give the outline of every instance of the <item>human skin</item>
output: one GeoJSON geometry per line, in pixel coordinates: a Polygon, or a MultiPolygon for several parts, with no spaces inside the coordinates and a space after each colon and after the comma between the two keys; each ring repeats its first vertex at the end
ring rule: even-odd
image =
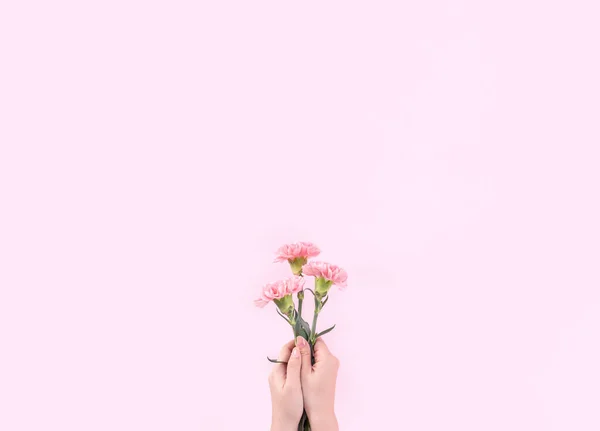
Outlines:
{"type": "Polygon", "coordinates": [[[269,376],[269,382],[272,404],[272,420],[271,431],[296,431],[302,415],[303,409],[303,399],[300,374],[301,372],[301,361],[299,349],[295,347],[294,339],[283,346],[278,357],[278,361],[287,362],[287,364],[279,363],[275,364],[269,376]]]}
{"type": "Polygon", "coordinates": [[[293,340],[283,346],[279,356],[280,361],[289,362],[285,364],[275,364],[269,378],[272,401],[272,422],[271,431],[297,431],[303,408],[306,410],[312,431],[338,431],[339,429],[334,410],[335,390],[339,361],[329,350],[322,338],[317,339],[314,347],[315,365],[311,364],[310,348],[307,341],[298,336],[295,347],[293,340]]]}

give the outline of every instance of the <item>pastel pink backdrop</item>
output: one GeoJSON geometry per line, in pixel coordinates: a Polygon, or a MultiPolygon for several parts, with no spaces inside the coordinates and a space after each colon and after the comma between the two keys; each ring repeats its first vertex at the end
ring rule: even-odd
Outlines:
{"type": "Polygon", "coordinates": [[[323,258],[342,265],[350,274],[348,291],[333,293],[320,324],[338,326],[326,339],[341,361],[336,407],[342,430],[517,430],[590,431],[600,429],[600,204],[600,83],[598,3],[593,1],[424,1],[415,2],[143,1],[6,1],[0,7],[0,430],[38,430],[267,430],[270,412],[266,354],[275,355],[291,335],[273,309],[256,310],[252,303],[262,283],[287,274],[287,267],[270,263],[274,249],[286,241],[312,240],[323,249],[323,258]]]}

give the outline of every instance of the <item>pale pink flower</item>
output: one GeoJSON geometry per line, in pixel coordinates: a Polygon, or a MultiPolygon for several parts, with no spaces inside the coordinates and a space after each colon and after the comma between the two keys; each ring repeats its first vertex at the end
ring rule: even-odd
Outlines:
{"type": "Polygon", "coordinates": [[[303,277],[295,276],[269,283],[263,286],[262,292],[260,297],[254,301],[255,305],[261,308],[265,306],[271,301],[275,299],[281,299],[288,295],[296,293],[303,289],[305,281],[303,277]]]}
{"type": "Polygon", "coordinates": [[[315,245],[309,242],[296,242],[298,243],[287,244],[282,246],[277,250],[276,255],[274,262],[278,262],[291,261],[295,259],[300,258],[306,259],[318,256],[320,253],[320,249],[315,245]]]}
{"type": "Polygon", "coordinates": [[[258,307],[263,308],[271,301],[267,300],[261,296],[261,297],[255,300],[254,299],[254,304],[258,307]]]}
{"type": "Polygon", "coordinates": [[[313,261],[304,265],[302,269],[304,275],[308,276],[312,276],[330,281],[342,289],[347,286],[347,280],[348,276],[346,271],[338,266],[324,262],[318,261],[313,261]]]}

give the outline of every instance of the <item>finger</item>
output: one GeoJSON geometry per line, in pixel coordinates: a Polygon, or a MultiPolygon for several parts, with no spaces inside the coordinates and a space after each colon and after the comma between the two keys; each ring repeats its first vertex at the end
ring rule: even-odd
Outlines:
{"type": "Polygon", "coordinates": [[[296,346],[299,350],[301,361],[301,374],[302,378],[310,375],[312,371],[311,354],[310,347],[308,343],[302,336],[297,337],[296,346]]]}
{"type": "Polygon", "coordinates": [[[301,386],[300,378],[302,365],[301,360],[300,352],[298,347],[294,347],[288,360],[287,369],[287,373],[285,379],[284,388],[300,388],[301,386]]]}
{"type": "Polygon", "coordinates": [[[316,341],[314,347],[315,364],[316,363],[317,363],[325,358],[331,354],[326,344],[320,336],[316,341]]]}
{"type": "MultiPolygon", "coordinates": [[[[283,387],[285,380],[287,365],[278,363],[273,365],[272,376],[276,380],[277,384],[283,387]]],[[[290,358],[291,352],[294,347],[294,340],[291,340],[283,346],[278,356],[279,361],[287,362],[290,358]]]]}

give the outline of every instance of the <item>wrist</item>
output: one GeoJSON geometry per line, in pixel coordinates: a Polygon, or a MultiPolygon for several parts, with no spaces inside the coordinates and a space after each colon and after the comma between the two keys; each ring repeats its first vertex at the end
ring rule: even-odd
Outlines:
{"type": "Polygon", "coordinates": [[[273,417],[272,419],[270,431],[297,431],[299,420],[295,423],[291,422],[291,421],[273,417]]]}
{"type": "Polygon", "coordinates": [[[311,414],[307,412],[308,417],[311,427],[311,431],[339,431],[337,419],[333,411],[328,413],[315,413],[311,414]]]}

